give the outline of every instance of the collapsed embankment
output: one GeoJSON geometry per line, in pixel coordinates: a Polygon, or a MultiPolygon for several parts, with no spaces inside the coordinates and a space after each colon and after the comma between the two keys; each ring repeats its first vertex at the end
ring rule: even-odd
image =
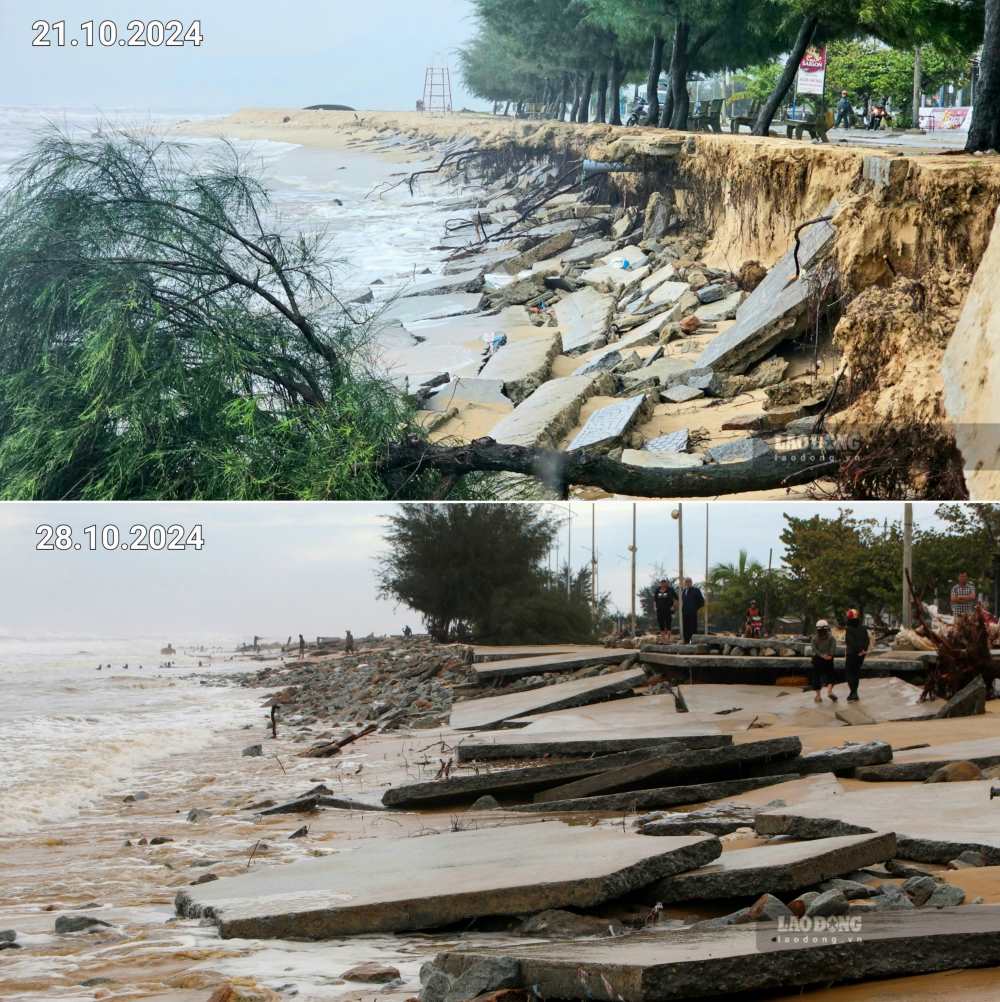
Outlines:
{"type": "MultiPolygon", "coordinates": [[[[899,150],[809,144],[791,140],[548,122],[500,120],[488,116],[462,115],[438,118],[410,113],[277,112],[248,110],[227,120],[226,131],[247,138],[283,138],[308,145],[348,145],[378,137],[400,136],[436,143],[470,139],[480,148],[504,153],[565,163],[578,158],[623,162],[642,169],[605,176],[601,195],[614,206],[642,210],[654,191],[670,197],[684,229],[708,235],[700,260],[735,274],[749,260],[772,266],[795,241],[797,228],[807,221],[833,213],[836,236],[828,261],[828,275],[811,308],[841,354],[844,377],[828,427],[853,436],[858,445],[839,490],[853,497],[964,496],[963,463],[943,402],[942,361],[975,272],[987,249],[1000,193],[1000,165],[995,159],[955,154],[901,154],[899,150]]],[[[963,403],[978,392],[974,378],[962,386],[963,403]]],[[[974,496],[987,496],[976,490],[967,457],[966,478],[974,496]]]]}

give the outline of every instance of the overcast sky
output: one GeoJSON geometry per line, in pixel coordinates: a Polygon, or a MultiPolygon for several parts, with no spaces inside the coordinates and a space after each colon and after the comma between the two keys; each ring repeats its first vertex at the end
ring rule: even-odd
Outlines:
{"type": "Polygon", "coordinates": [[[349,0],[289,0],[281,5],[269,0],[88,0],[0,0],[0,104],[99,109],[128,108],[157,111],[226,112],[247,106],[297,107],[317,103],[341,103],[364,109],[412,109],[422,92],[425,68],[445,61],[451,65],[455,107],[478,106],[461,88],[455,51],[474,31],[468,0],[381,0],[367,4],[349,0]],[[124,35],[127,23],[134,19],[200,21],[205,43],[200,48],[85,48],[81,21],[112,19],[124,35]],[[66,21],[66,48],[32,48],[32,25],[38,19],[66,21]]]}
{"type": "MultiPolygon", "coordinates": [[[[348,626],[358,635],[421,627],[418,615],[378,599],[375,573],[387,514],[396,509],[385,504],[227,504],[20,504],[0,506],[0,636],[165,636],[176,640],[260,635],[282,639],[289,634],[341,635],[348,626]],[[206,546],[199,552],[38,552],[35,530],[38,523],[69,524],[77,541],[84,542],[83,526],[115,524],[126,534],[131,524],[203,524],[206,546]]],[[[773,546],[775,567],[781,560],[780,534],[785,510],[801,517],[819,511],[834,517],[837,505],[717,502],[711,504],[709,563],[736,559],[741,546],[764,565],[773,546]]],[[[628,547],[631,535],[632,504],[602,501],[596,507],[600,586],[625,610],[628,604],[628,547]]],[[[658,564],[677,573],[677,523],[669,516],[674,504],[650,501],[637,505],[638,582],[645,586],[658,564]]],[[[706,504],[687,501],[684,505],[685,571],[697,580],[704,576],[706,504]]],[[[574,567],[590,561],[592,505],[573,503],[571,524],[561,532],[559,558],[564,559],[570,534],[574,567]]],[[[856,504],[850,507],[862,516],[901,519],[902,504],[856,504]]],[[[921,525],[935,524],[934,506],[917,504],[914,518],[921,525]]],[[[566,504],[552,509],[566,520],[566,504]]]]}

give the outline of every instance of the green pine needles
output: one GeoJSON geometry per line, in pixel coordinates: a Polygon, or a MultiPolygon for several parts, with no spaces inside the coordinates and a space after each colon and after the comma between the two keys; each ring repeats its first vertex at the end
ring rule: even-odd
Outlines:
{"type": "MultiPolygon", "coordinates": [[[[16,169],[13,182],[0,201],[0,499],[370,499],[393,495],[381,474],[389,443],[417,432],[411,404],[374,366],[372,319],[341,303],[334,289],[325,239],[277,234],[265,192],[231,149],[200,167],[184,147],[120,132],[80,141],[50,130],[16,169]]],[[[403,496],[426,496],[436,485],[424,479],[406,483],[403,496]]]]}

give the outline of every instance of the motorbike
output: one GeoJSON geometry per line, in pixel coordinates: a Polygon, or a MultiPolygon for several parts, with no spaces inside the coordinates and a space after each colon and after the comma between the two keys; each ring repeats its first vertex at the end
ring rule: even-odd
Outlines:
{"type": "Polygon", "coordinates": [[[630,127],[639,125],[647,115],[648,109],[644,102],[634,106],[627,120],[626,125],[630,127]]]}

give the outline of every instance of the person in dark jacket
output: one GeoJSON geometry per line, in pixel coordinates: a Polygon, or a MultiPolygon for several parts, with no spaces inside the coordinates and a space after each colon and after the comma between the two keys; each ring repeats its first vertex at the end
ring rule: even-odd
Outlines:
{"type": "Polygon", "coordinates": [[[654,593],[653,598],[659,632],[669,637],[672,627],[672,618],[673,610],[677,600],[677,594],[668,581],[664,579],[659,582],[658,587],[654,593]]]}
{"type": "Polygon", "coordinates": [[[866,656],[871,646],[869,634],[861,619],[858,609],[849,609],[846,615],[847,621],[845,633],[846,656],[845,661],[845,672],[850,691],[847,697],[848,701],[859,701],[858,691],[860,679],[860,673],[866,656]]]}
{"type": "Polygon", "coordinates": [[[841,96],[836,105],[836,116],[834,124],[834,129],[842,124],[846,128],[851,128],[853,116],[853,107],[847,91],[843,89],[841,96]]]}
{"type": "Polygon", "coordinates": [[[690,577],[684,579],[681,597],[682,631],[684,644],[689,643],[691,638],[697,631],[697,624],[698,614],[705,604],[704,596],[700,589],[694,586],[690,577]]]}

